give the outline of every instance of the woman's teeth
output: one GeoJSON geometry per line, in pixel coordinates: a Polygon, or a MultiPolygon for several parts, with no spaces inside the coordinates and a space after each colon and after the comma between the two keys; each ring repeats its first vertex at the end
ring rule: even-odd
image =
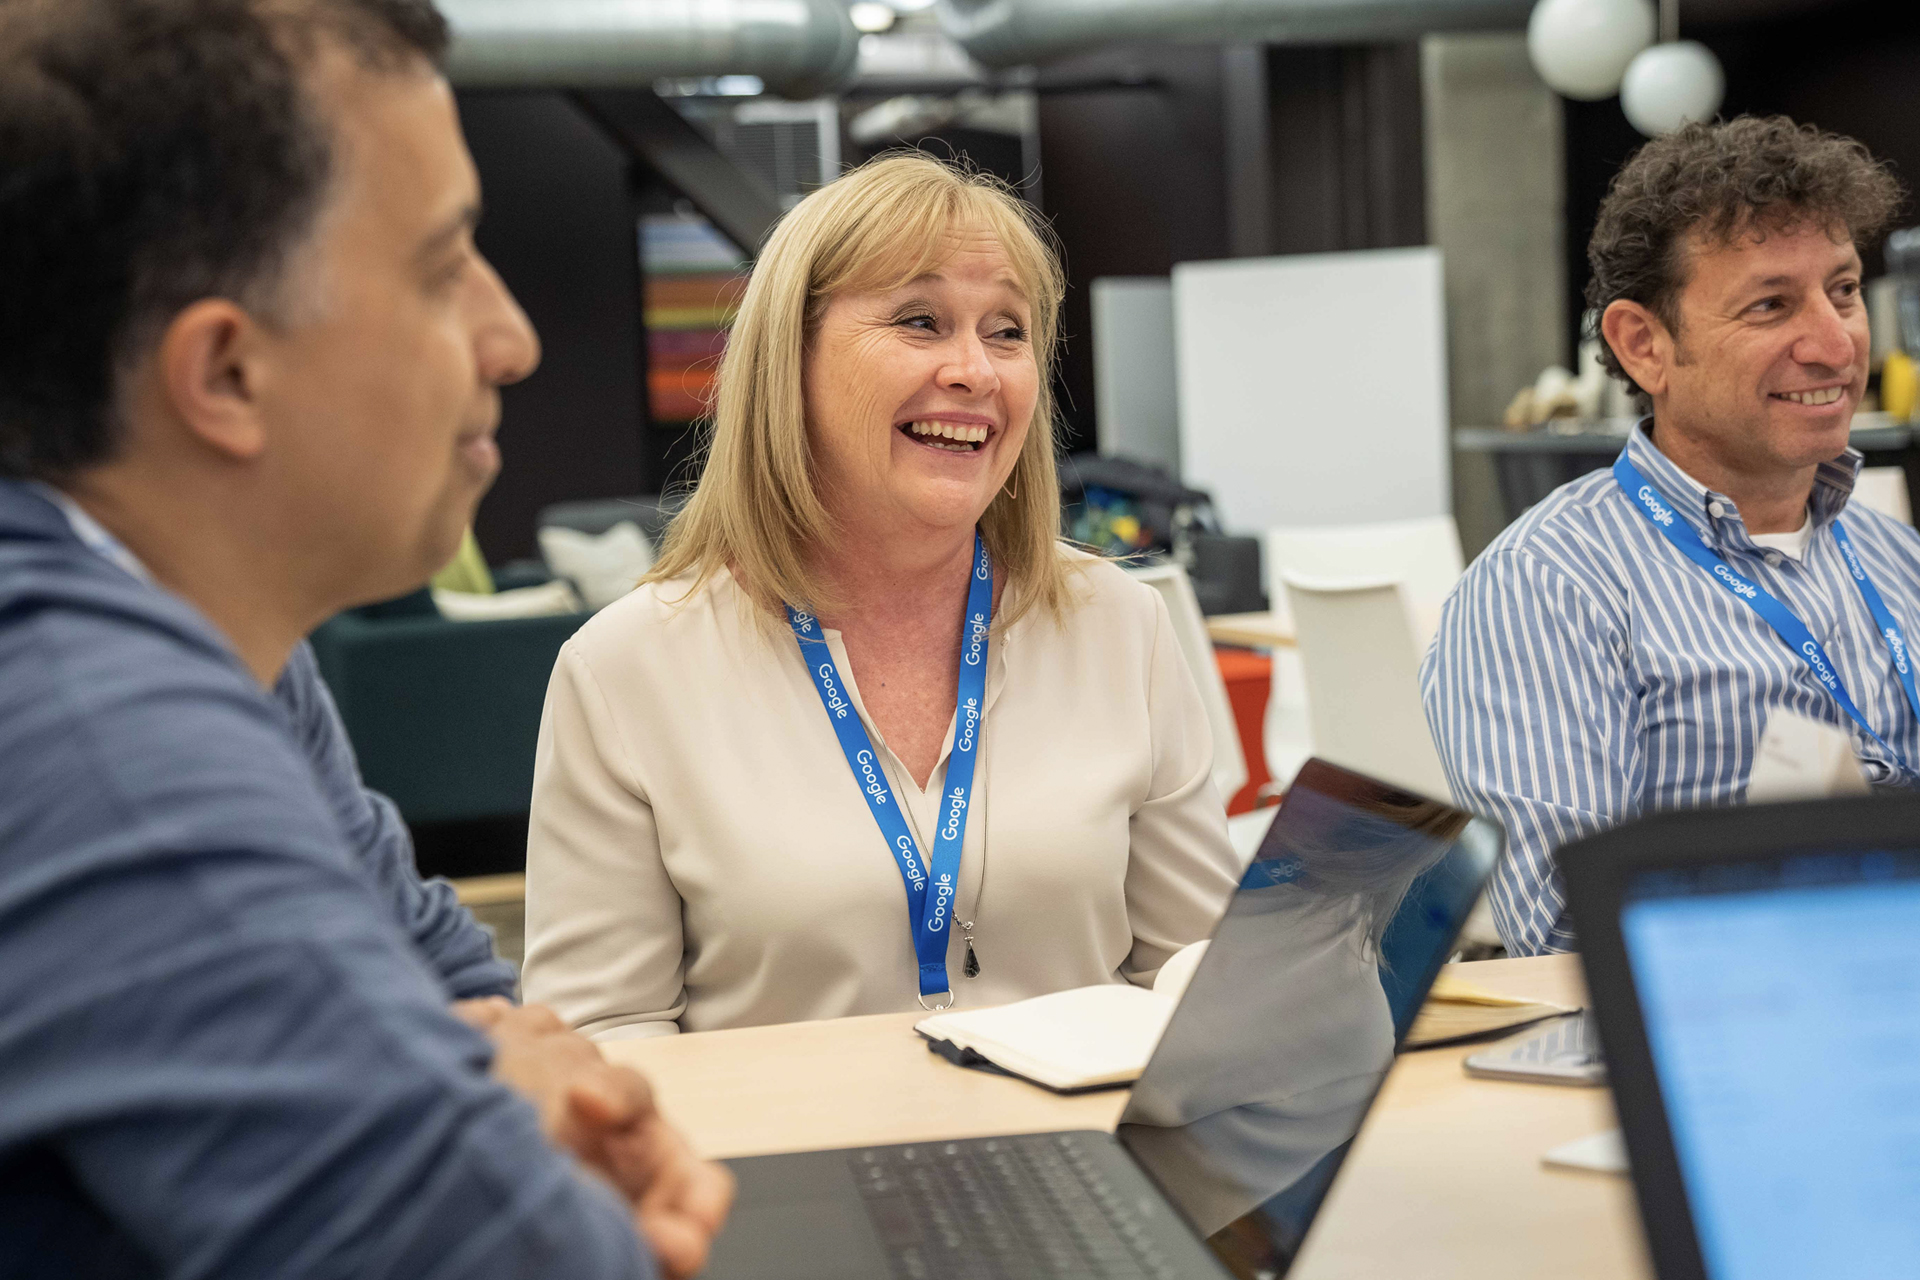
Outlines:
{"type": "Polygon", "coordinates": [[[973,452],[986,441],[988,430],[986,426],[949,423],[934,421],[915,421],[904,424],[902,429],[918,441],[931,447],[953,452],[973,452]]]}
{"type": "Polygon", "coordinates": [[[1814,391],[1776,393],[1778,397],[1792,402],[1810,406],[1823,406],[1837,401],[1844,392],[1844,388],[1833,387],[1814,391]]]}

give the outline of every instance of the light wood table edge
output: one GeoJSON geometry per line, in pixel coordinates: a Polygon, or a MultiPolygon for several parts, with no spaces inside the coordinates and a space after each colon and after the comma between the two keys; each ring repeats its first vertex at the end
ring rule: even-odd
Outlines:
{"type": "Polygon", "coordinates": [[[1213,643],[1247,648],[1264,649],[1294,646],[1296,642],[1292,630],[1280,623],[1275,614],[1268,612],[1214,615],[1206,619],[1207,631],[1213,643]]]}
{"type": "Polygon", "coordinates": [[[450,881],[461,905],[469,907],[488,906],[524,901],[526,880],[524,874],[515,873],[461,878],[450,881]]]}

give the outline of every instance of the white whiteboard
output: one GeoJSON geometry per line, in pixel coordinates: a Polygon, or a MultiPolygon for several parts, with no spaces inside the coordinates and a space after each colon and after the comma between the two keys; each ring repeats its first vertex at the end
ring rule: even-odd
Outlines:
{"type": "Polygon", "coordinates": [[[1423,247],[1180,264],[1172,270],[1182,479],[1213,494],[1218,516],[1229,531],[1252,532],[1271,527],[1393,520],[1451,512],[1442,257],[1438,248],[1423,247]]]}

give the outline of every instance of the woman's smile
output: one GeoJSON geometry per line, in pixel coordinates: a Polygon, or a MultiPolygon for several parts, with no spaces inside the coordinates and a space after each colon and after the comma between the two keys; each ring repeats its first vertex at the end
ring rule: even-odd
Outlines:
{"type": "Polygon", "coordinates": [[[913,442],[938,451],[955,454],[985,453],[996,432],[986,420],[969,417],[965,419],[929,417],[910,420],[899,424],[896,430],[913,442]]]}

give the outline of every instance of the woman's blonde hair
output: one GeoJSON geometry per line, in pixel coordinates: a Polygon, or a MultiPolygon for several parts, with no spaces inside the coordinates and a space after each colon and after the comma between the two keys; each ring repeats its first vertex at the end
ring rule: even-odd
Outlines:
{"type": "Polygon", "coordinates": [[[989,553],[1007,575],[1008,587],[997,622],[1010,622],[1036,607],[1060,619],[1070,602],[1067,565],[1056,549],[1060,520],[1051,375],[1064,277],[1045,225],[1027,203],[994,177],[961,170],[920,152],[881,155],[807,196],[779,222],[756,262],[719,367],[708,454],[697,487],[668,530],[662,552],[645,582],[696,575],[695,589],[721,567],[729,567],[750,599],[777,617],[783,601],[815,613],[835,607],[806,556],[832,533],[832,519],[817,490],[805,422],[803,370],[807,346],[831,298],[842,290],[889,291],[936,269],[962,234],[984,231],[996,238],[1032,311],[1030,339],[1040,379],[1033,419],[1007,484],[994,496],[979,523],[989,553]]]}

